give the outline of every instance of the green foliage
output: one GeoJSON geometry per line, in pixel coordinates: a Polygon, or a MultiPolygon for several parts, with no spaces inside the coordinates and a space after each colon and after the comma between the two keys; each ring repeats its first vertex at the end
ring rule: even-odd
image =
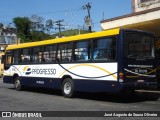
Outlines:
{"type": "MultiPolygon", "coordinates": [[[[55,37],[59,36],[59,33],[53,34],[55,35],[50,35],[51,31],[52,30],[54,29],[53,24],[54,26],[53,22],[54,23],[51,19],[47,20],[44,24],[44,19],[41,17],[34,15],[30,18],[26,17],[17,17],[13,19],[13,23],[14,23],[17,29],[17,37],[21,39],[21,43],[35,41],[39,41],[43,40],[57,38],[55,37]]],[[[88,33],[88,31],[75,29],[73,30],[69,30],[61,32],[62,34],[62,36],[72,36],[80,34],[88,33]]]]}
{"type": "Polygon", "coordinates": [[[18,17],[13,19],[13,23],[14,23],[17,29],[17,37],[20,38],[21,38],[21,42],[28,42],[26,41],[30,40],[30,33],[31,23],[28,17],[18,17]]]}
{"type": "MultiPolygon", "coordinates": [[[[67,30],[62,32],[62,36],[69,37],[67,36],[72,36],[80,34],[84,34],[89,33],[89,32],[85,30],[81,30],[75,29],[73,30],[67,30]]],[[[57,33],[55,34],[54,35],[53,33],[52,38],[54,38],[60,34],[57,33]]]]}
{"type": "Polygon", "coordinates": [[[4,28],[3,27],[3,24],[1,22],[0,24],[0,29],[4,28]]]}
{"type": "Polygon", "coordinates": [[[45,19],[41,17],[36,15],[32,15],[29,19],[31,22],[31,30],[34,31],[44,31],[44,24],[43,24],[45,20],[43,20],[45,19]]]}
{"type": "Polygon", "coordinates": [[[13,23],[14,23],[17,29],[17,37],[21,39],[21,43],[29,42],[34,41],[38,41],[46,39],[50,39],[52,37],[48,34],[46,34],[44,28],[43,30],[43,26],[42,22],[39,21],[43,19],[42,18],[35,16],[33,17],[32,18],[32,23],[31,20],[27,17],[17,17],[13,19],[13,23]]]}
{"type": "Polygon", "coordinates": [[[62,35],[67,36],[74,36],[75,35],[88,33],[88,31],[75,29],[73,30],[69,30],[62,32],[62,35]]]}
{"type": "Polygon", "coordinates": [[[43,32],[38,31],[34,31],[32,32],[31,33],[31,40],[34,41],[39,41],[44,40],[51,39],[51,35],[47,34],[46,34],[42,31],[43,32]]]}

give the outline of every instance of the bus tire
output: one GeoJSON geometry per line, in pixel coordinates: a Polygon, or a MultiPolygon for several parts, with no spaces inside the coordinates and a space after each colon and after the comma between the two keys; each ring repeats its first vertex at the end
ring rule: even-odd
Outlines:
{"type": "Polygon", "coordinates": [[[74,96],[74,84],[72,79],[71,78],[67,78],[63,80],[65,81],[62,82],[62,93],[64,97],[71,98],[74,96]]]}
{"type": "Polygon", "coordinates": [[[14,80],[14,86],[17,91],[21,91],[23,87],[21,84],[20,77],[16,77],[14,80]]]}

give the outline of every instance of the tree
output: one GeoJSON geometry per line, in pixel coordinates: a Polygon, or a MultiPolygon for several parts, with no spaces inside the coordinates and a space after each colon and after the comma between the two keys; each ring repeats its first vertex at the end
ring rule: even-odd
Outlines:
{"type": "Polygon", "coordinates": [[[50,19],[46,21],[45,27],[45,31],[50,34],[51,33],[51,29],[53,29],[53,25],[54,25],[52,20],[50,19]]]}
{"type": "MultiPolygon", "coordinates": [[[[17,37],[21,39],[21,43],[24,42],[37,41],[49,39],[54,38],[58,35],[57,34],[53,35],[51,35],[51,30],[53,30],[54,22],[50,19],[49,19],[45,22],[44,18],[40,17],[36,15],[32,15],[31,17],[17,17],[13,19],[13,23],[14,23],[17,29],[17,37]]],[[[68,36],[75,35],[84,32],[79,29],[76,30],[63,32],[63,35],[68,36]]]]}
{"type": "MultiPolygon", "coordinates": [[[[45,33],[45,24],[42,23],[45,23],[43,18],[41,17],[39,17],[35,15],[34,14],[31,18],[25,17],[18,17],[13,19],[13,23],[14,23],[17,29],[17,37],[21,39],[21,42],[39,41],[41,40],[50,39],[51,37],[50,35],[45,33]]],[[[47,25],[48,30],[50,29],[52,25],[50,20],[49,22],[48,20],[47,25]]]]}
{"type": "Polygon", "coordinates": [[[39,41],[49,39],[51,39],[52,36],[43,32],[42,30],[42,32],[38,31],[32,31],[31,33],[31,37],[32,41],[39,41]]]}
{"type": "Polygon", "coordinates": [[[30,34],[31,24],[31,23],[28,17],[17,17],[13,19],[13,23],[14,23],[17,29],[17,37],[20,38],[21,38],[21,42],[24,42],[31,41],[30,37],[31,38],[30,34]]]}
{"type": "Polygon", "coordinates": [[[1,22],[0,24],[0,29],[4,28],[3,27],[3,24],[1,22]]]}
{"type": "Polygon", "coordinates": [[[30,18],[30,19],[32,26],[32,31],[44,31],[44,23],[43,25],[44,21],[44,18],[41,17],[36,15],[32,15],[30,18]]]}

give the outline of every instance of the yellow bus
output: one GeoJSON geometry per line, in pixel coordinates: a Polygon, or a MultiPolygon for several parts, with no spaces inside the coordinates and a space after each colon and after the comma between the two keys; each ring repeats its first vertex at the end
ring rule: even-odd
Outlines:
{"type": "Polygon", "coordinates": [[[54,39],[35,42],[26,43],[17,45],[11,45],[6,48],[5,59],[5,66],[4,75],[3,79],[4,83],[9,83],[14,84],[16,90],[21,90],[24,86],[37,87],[44,87],[48,88],[61,89],[64,96],[67,97],[72,97],[76,91],[101,92],[112,92],[129,91],[133,91],[136,89],[148,88],[157,86],[156,71],[155,55],[154,36],[150,33],[142,31],[137,30],[121,29],[114,29],[112,30],[104,31],[85,34],[68,37],[58,38],[54,39]]]}
{"type": "Polygon", "coordinates": [[[3,75],[4,68],[4,64],[2,62],[2,57],[4,54],[4,52],[0,52],[0,77],[4,76],[3,75]]]}

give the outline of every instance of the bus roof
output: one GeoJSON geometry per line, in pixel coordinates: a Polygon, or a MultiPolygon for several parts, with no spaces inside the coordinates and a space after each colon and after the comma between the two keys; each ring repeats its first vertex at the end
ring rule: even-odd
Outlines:
{"type": "Polygon", "coordinates": [[[68,37],[58,38],[47,40],[39,41],[35,42],[21,43],[23,44],[13,45],[9,45],[6,49],[6,50],[10,50],[24,48],[32,47],[36,46],[47,45],[51,44],[60,43],[74,41],[89,39],[93,38],[97,38],[107,36],[118,35],[120,31],[119,27],[118,29],[109,30],[105,31],[96,32],[92,33],[84,34],[73,36],[68,37]]]}

